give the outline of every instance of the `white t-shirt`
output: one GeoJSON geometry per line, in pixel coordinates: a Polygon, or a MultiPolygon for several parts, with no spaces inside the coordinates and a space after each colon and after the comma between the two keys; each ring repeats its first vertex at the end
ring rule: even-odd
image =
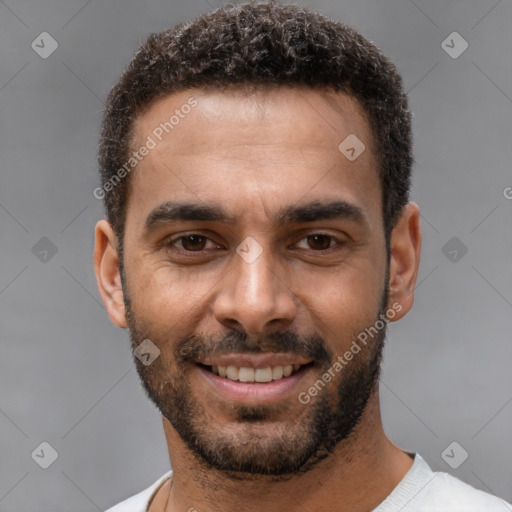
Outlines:
{"type": "MultiPolygon", "coordinates": [[[[413,465],[401,481],[384,501],[371,512],[512,512],[512,505],[499,498],[479,490],[444,472],[433,472],[425,461],[420,455],[416,453],[413,465]]],[[[165,481],[173,475],[171,470],[146,489],[109,509],[105,512],[146,512],[151,501],[165,481]]]]}

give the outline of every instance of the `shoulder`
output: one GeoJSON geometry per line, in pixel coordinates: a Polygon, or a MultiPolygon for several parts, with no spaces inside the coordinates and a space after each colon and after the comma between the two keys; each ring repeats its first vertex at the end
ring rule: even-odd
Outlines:
{"type": "Polygon", "coordinates": [[[428,503],[440,505],[441,503],[444,510],[448,510],[469,512],[473,511],[500,512],[512,511],[512,505],[497,497],[486,492],[477,489],[449,474],[442,472],[433,472],[432,478],[426,488],[425,486],[423,499],[428,503]]]}
{"type": "Polygon", "coordinates": [[[170,470],[147,488],[110,508],[105,512],[146,512],[149,504],[158,490],[172,475],[172,470],[170,470]]]}
{"type": "Polygon", "coordinates": [[[512,505],[497,497],[486,492],[479,490],[451,475],[444,472],[432,471],[428,464],[420,455],[416,454],[413,468],[408,476],[404,479],[408,485],[400,490],[404,491],[402,498],[407,494],[407,499],[404,505],[404,511],[447,512],[512,512],[512,505]]]}

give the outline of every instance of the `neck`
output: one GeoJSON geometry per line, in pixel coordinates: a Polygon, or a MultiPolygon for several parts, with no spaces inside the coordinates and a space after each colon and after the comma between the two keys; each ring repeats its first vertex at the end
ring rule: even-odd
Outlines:
{"type": "Polygon", "coordinates": [[[169,422],[164,417],[163,422],[173,470],[172,486],[168,485],[160,490],[167,495],[157,497],[162,505],[154,512],[181,512],[191,511],[212,512],[220,510],[227,512],[273,510],[284,512],[300,509],[322,512],[339,509],[341,502],[344,509],[354,512],[367,512],[378,506],[391,492],[409,470],[413,461],[408,455],[393,444],[386,436],[382,427],[377,388],[369,401],[361,420],[349,439],[341,441],[332,454],[314,466],[310,471],[293,477],[286,481],[271,482],[263,475],[248,475],[247,479],[233,480],[228,478],[220,471],[206,467],[193,456],[169,422]]]}

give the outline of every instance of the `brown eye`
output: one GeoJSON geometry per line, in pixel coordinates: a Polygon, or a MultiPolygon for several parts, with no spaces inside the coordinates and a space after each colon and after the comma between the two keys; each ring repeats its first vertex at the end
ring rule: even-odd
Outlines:
{"type": "Polygon", "coordinates": [[[207,238],[203,236],[197,235],[189,235],[181,237],[181,243],[184,249],[188,251],[199,251],[203,249],[206,243],[207,238]]]}
{"type": "Polygon", "coordinates": [[[327,235],[321,234],[310,235],[310,236],[306,237],[308,244],[312,249],[317,250],[325,250],[329,248],[333,237],[327,235]]]}
{"type": "Polygon", "coordinates": [[[183,234],[170,239],[165,239],[163,242],[163,247],[170,255],[177,257],[183,256],[196,257],[211,257],[216,250],[221,250],[223,247],[207,236],[197,232],[193,233],[183,234]]]}

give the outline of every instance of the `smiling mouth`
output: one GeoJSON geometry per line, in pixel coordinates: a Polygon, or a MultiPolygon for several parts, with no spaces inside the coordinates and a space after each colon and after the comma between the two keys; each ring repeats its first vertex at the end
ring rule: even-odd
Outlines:
{"type": "Polygon", "coordinates": [[[315,363],[280,365],[271,367],[259,368],[229,366],[215,365],[206,365],[198,362],[197,365],[218,376],[232,381],[236,381],[248,383],[258,383],[263,384],[278,380],[285,379],[297,373],[302,372],[307,368],[311,367],[315,363]]]}

